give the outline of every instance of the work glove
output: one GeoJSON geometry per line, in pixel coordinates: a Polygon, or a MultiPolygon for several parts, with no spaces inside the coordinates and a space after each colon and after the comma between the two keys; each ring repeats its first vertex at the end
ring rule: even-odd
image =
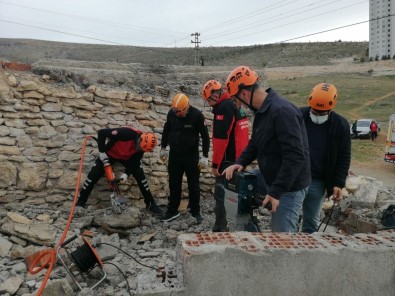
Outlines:
{"type": "Polygon", "coordinates": [[[201,169],[206,168],[208,165],[208,158],[203,156],[202,156],[199,161],[199,165],[198,163],[199,169],[201,169]]]}
{"type": "Polygon", "coordinates": [[[127,182],[128,180],[128,175],[125,173],[123,173],[119,178],[119,180],[123,183],[127,182]]]}
{"type": "Polygon", "coordinates": [[[160,149],[160,158],[162,161],[162,162],[166,163],[168,159],[169,155],[169,152],[166,150],[162,149],[161,151],[160,149]]]}
{"type": "Polygon", "coordinates": [[[99,153],[99,156],[100,160],[104,163],[102,164],[109,163],[109,159],[106,153],[99,153]]]}

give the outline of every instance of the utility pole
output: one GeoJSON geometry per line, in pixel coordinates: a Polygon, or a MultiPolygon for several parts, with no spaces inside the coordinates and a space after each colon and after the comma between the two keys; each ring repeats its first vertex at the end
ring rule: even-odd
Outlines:
{"type": "Polygon", "coordinates": [[[200,33],[196,32],[194,33],[192,33],[191,36],[195,36],[195,40],[190,40],[192,41],[190,42],[195,44],[195,56],[194,65],[197,66],[197,52],[199,48],[199,43],[201,43],[201,41],[199,41],[199,39],[200,33]]]}

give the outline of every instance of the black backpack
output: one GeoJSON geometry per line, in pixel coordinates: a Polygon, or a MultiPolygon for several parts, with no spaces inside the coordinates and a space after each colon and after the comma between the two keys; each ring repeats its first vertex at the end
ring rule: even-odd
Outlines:
{"type": "Polygon", "coordinates": [[[395,204],[392,204],[388,206],[388,207],[383,213],[381,218],[381,222],[384,226],[389,227],[395,227],[395,204]]]}

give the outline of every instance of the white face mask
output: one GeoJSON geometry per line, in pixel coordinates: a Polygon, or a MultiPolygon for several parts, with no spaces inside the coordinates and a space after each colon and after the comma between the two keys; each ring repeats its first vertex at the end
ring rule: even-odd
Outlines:
{"type": "Polygon", "coordinates": [[[310,117],[313,123],[318,124],[322,124],[326,122],[328,120],[329,114],[323,115],[320,116],[316,115],[310,111],[310,117]]]}

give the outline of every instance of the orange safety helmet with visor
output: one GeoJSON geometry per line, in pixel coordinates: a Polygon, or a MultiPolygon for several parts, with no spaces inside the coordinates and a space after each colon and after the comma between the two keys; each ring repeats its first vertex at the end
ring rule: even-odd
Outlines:
{"type": "Polygon", "coordinates": [[[202,91],[202,95],[203,99],[207,101],[211,96],[213,91],[220,90],[221,90],[222,86],[218,81],[214,80],[208,80],[204,85],[202,91]]]}

